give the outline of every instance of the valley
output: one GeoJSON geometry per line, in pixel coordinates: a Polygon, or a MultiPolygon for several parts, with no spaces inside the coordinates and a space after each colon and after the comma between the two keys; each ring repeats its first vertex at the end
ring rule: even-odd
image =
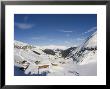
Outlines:
{"type": "Polygon", "coordinates": [[[76,47],[70,47],[66,49],[62,49],[56,48],[53,49],[45,48],[37,46],[29,45],[29,44],[14,40],[14,62],[15,76],[96,76],[97,74],[97,32],[94,32],[93,34],[86,39],[85,40],[80,46],[76,47]],[[20,70],[22,73],[23,74],[18,74],[19,72],[20,70]]]}

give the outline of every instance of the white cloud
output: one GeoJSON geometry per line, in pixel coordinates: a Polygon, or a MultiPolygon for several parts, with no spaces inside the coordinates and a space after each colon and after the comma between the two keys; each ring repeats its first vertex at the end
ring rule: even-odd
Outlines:
{"type": "Polygon", "coordinates": [[[23,29],[23,30],[32,28],[34,25],[33,24],[23,23],[15,23],[15,27],[16,25],[19,29],[23,29]]]}
{"type": "Polygon", "coordinates": [[[96,27],[92,27],[92,28],[85,32],[79,35],[84,35],[88,33],[92,32],[98,28],[96,27]]]}
{"type": "Polygon", "coordinates": [[[74,31],[68,30],[60,30],[60,32],[68,33],[72,33],[74,31]]]}
{"type": "Polygon", "coordinates": [[[84,31],[85,34],[93,31],[97,29],[97,27],[92,27],[92,28],[85,32],[84,31]]]}

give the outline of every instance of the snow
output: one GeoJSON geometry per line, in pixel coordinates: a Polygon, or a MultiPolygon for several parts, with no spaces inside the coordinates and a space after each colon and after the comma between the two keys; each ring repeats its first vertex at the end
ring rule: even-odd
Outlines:
{"type": "Polygon", "coordinates": [[[84,65],[81,65],[77,66],[77,69],[80,74],[80,76],[96,76],[97,74],[97,63],[96,62],[92,62],[84,65]]]}
{"type": "Polygon", "coordinates": [[[37,66],[33,63],[34,64],[31,63],[29,67],[27,67],[29,68],[25,70],[25,74],[30,74],[28,73],[34,74],[38,74],[38,70],[37,66]]]}
{"type": "Polygon", "coordinates": [[[28,44],[15,40],[14,41],[14,45],[20,46],[24,46],[28,45],[28,44]]]}
{"type": "MultiPolygon", "coordinates": [[[[21,68],[24,68],[24,73],[27,74],[33,75],[34,74],[41,74],[45,73],[46,76],[96,76],[97,74],[97,50],[88,50],[82,51],[81,56],[74,55],[75,53],[79,53],[80,52],[82,48],[88,48],[86,47],[92,48],[90,47],[94,48],[97,47],[97,41],[96,36],[97,38],[97,34],[95,31],[95,33],[90,36],[90,37],[86,39],[86,41],[75,50],[71,52],[67,58],[65,58],[61,57],[60,52],[61,51],[55,51],[58,52],[54,55],[49,55],[43,52],[44,49],[49,47],[49,49],[53,49],[54,51],[59,48],[62,49],[66,49],[66,47],[60,46],[54,46],[54,45],[42,47],[38,46],[34,46],[34,47],[30,49],[30,48],[25,49],[19,48],[14,48],[14,65],[21,68]],[[73,54],[75,59],[76,58],[78,61],[78,63],[75,63],[71,57],[73,54]],[[41,54],[40,55],[33,52],[34,51],[35,51],[41,54]]],[[[23,46],[22,47],[27,45],[29,46],[31,46],[27,44],[22,42],[16,41],[15,41],[14,45],[21,46],[23,46]]]]}
{"type": "Polygon", "coordinates": [[[81,64],[85,64],[91,61],[92,63],[92,61],[96,61],[97,57],[97,49],[95,50],[90,51],[92,50],[86,50],[82,51],[82,49],[86,49],[84,48],[89,49],[93,48],[93,49],[97,48],[97,32],[94,32],[93,34],[84,41],[84,43],[82,43],[78,48],[77,46],[76,50],[72,51],[69,55],[69,57],[73,56],[73,54],[75,59],[76,57],[77,61],[82,62],[80,61],[84,62],[81,64]],[[78,56],[79,53],[81,56],[78,56]]]}
{"type": "Polygon", "coordinates": [[[96,63],[97,62],[96,58],[97,60],[97,52],[94,54],[93,52],[89,52],[87,55],[82,58],[82,60],[85,60],[82,62],[80,62],[80,65],[82,65],[90,63],[90,62],[93,63],[93,62],[96,63]]]}

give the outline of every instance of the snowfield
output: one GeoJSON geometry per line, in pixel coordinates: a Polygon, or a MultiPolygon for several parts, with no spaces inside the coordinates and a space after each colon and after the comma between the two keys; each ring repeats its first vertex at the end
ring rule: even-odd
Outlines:
{"type": "MultiPolygon", "coordinates": [[[[44,52],[44,50],[48,47],[44,48],[46,47],[33,46],[19,41],[15,41],[14,44],[14,66],[18,67],[18,68],[24,72],[24,74],[30,76],[34,74],[37,76],[39,76],[43,74],[46,74],[43,76],[96,76],[97,74],[97,34],[96,32],[91,35],[91,36],[87,38],[85,42],[74,50],[69,53],[66,58],[62,57],[62,56],[60,51],[55,51],[56,48],[52,46],[50,47],[55,48],[55,49],[50,50],[56,53],[54,54],[56,55],[52,54],[53,55],[44,52]]],[[[64,46],[63,48],[62,46],[62,50],[65,50],[64,46]]],[[[15,71],[16,73],[16,70],[15,71]]]]}

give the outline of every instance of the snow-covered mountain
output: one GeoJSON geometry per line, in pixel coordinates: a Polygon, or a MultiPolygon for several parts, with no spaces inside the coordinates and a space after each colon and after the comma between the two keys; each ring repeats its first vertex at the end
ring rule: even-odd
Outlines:
{"type": "Polygon", "coordinates": [[[47,49],[41,48],[37,46],[33,46],[23,43],[24,42],[15,41],[14,46],[14,63],[15,67],[17,67],[24,70],[24,73],[27,74],[32,73],[29,75],[35,74],[39,74],[39,75],[43,73],[44,72],[48,73],[47,72],[49,71],[51,73],[56,72],[62,69],[61,65],[66,62],[65,59],[61,58],[59,55],[59,51],[55,51],[55,54],[53,55],[54,50],[50,49],[47,49]]]}
{"type": "Polygon", "coordinates": [[[90,62],[95,62],[96,61],[97,49],[97,32],[94,32],[91,36],[87,38],[83,44],[76,48],[77,49],[69,53],[68,57],[72,58],[73,60],[74,61],[78,63],[83,64],[90,62]]]}
{"type": "Polygon", "coordinates": [[[84,43],[78,47],[71,47],[67,49],[60,47],[50,47],[50,49],[46,49],[49,47],[43,47],[30,45],[19,41],[15,41],[14,44],[14,64],[15,68],[17,67],[19,71],[22,70],[23,70],[24,74],[27,75],[33,75],[33,74],[41,76],[41,75],[52,76],[87,76],[96,76],[97,74],[97,39],[97,32],[96,32],[91,35],[91,36],[86,39],[84,43]],[[61,48],[63,49],[60,49],[61,48]]]}

